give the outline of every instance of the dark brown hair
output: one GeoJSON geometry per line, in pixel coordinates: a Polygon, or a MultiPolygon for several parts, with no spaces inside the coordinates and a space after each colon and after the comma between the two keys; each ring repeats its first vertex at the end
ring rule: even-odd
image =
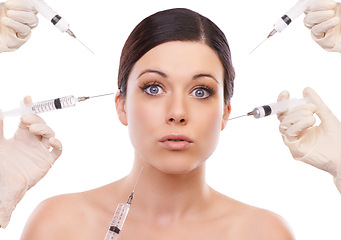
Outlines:
{"type": "Polygon", "coordinates": [[[163,43],[171,41],[185,41],[202,42],[214,50],[218,56],[224,68],[224,103],[228,103],[233,94],[233,90],[235,73],[232,63],[230,49],[224,33],[211,21],[207,18],[189,9],[177,8],[158,12],[146,18],[137,25],[128,38],[124,46],[121,54],[118,77],[118,87],[120,91],[121,97],[125,98],[127,90],[127,83],[130,72],[136,62],[151,49],[163,43]]]}

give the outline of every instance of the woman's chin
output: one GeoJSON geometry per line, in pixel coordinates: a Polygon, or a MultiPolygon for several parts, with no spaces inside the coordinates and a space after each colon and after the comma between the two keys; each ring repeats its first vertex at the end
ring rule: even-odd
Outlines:
{"type": "Polygon", "coordinates": [[[173,175],[182,175],[187,174],[191,172],[200,166],[202,164],[195,162],[194,164],[193,162],[179,161],[172,159],[174,160],[170,161],[159,163],[156,165],[154,167],[163,173],[173,175]]]}

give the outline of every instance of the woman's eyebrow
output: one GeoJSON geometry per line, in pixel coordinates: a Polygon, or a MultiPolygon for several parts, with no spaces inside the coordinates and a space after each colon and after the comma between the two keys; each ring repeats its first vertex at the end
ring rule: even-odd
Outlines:
{"type": "Polygon", "coordinates": [[[144,71],[140,74],[139,74],[138,78],[139,78],[143,75],[149,73],[154,73],[159,75],[165,78],[169,77],[164,73],[160,71],[151,69],[148,69],[144,71]]]}
{"type": "Polygon", "coordinates": [[[193,76],[193,80],[195,80],[202,77],[207,77],[211,78],[217,82],[219,84],[218,80],[210,74],[200,73],[202,74],[197,74],[193,76]]]}
{"type": "MultiPolygon", "coordinates": [[[[139,74],[138,78],[137,79],[141,77],[141,76],[145,74],[152,73],[157,74],[164,78],[165,78],[169,77],[163,72],[156,70],[150,69],[148,69],[139,74]]],[[[203,77],[207,77],[211,78],[219,84],[220,84],[217,79],[210,74],[206,73],[199,73],[201,74],[197,74],[193,76],[192,80],[195,80],[203,77]]]]}

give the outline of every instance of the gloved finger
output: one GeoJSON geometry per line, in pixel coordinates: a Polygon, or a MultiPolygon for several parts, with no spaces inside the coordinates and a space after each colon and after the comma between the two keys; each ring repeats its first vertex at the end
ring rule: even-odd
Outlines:
{"type": "Polygon", "coordinates": [[[313,0],[309,5],[307,11],[317,11],[330,10],[334,9],[337,5],[337,2],[333,0],[313,0]]]}
{"type": "MultiPolygon", "coordinates": [[[[288,100],[290,97],[290,93],[288,91],[284,90],[285,91],[282,91],[279,95],[277,99],[277,102],[284,101],[284,100],[288,100]]],[[[280,121],[281,117],[284,113],[279,113],[281,114],[277,114],[278,119],[279,119],[280,121]]]]}
{"type": "Polygon", "coordinates": [[[298,115],[305,117],[303,116],[311,116],[317,111],[317,107],[314,103],[310,103],[310,102],[295,107],[285,112],[286,117],[287,116],[291,116],[298,115]]]}
{"type": "MultiPolygon", "coordinates": [[[[281,121],[279,128],[280,132],[283,134],[290,128],[294,125],[299,123],[300,122],[304,121],[304,119],[309,119],[314,116],[309,112],[307,111],[303,113],[301,112],[300,112],[297,114],[291,114],[283,119],[283,121],[281,121]]],[[[314,118],[315,120],[315,117],[314,118]]]]}
{"type": "MultiPolygon", "coordinates": [[[[31,125],[38,124],[46,125],[45,121],[43,119],[36,115],[30,114],[32,115],[25,115],[21,117],[21,121],[20,121],[18,130],[16,132],[15,136],[20,139],[23,138],[28,135],[32,134],[33,133],[29,131],[31,125]]],[[[35,135],[35,138],[39,140],[40,142],[43,138],[43,136],[35,135]]],[[[47,142],[45,139],[44,142],[47,142]]]]}
{"type": "Polygon", "coordinates": [[[333,119],[337,120],[333,113],[331,111],[325,104],[320,97],[313,89],[308,87],[304,89],[303,94],[305,98],[310,98],[312,102],[312,103],[316,105],[316,113],[321,120],[322,122],[327,120],[329,119],[333,119]]]}
{"type": "Polygon", "coordinates": [[[326,21],[334,17],[335,15],[335,11],[331,10],[328,10],[324,11],[314,12],[310,12],[305,16],[304,20],[304,24],[307,28],[311,28],[315,25],[326,21]]]}
{"type": "Polygon", "coordinates": [[[23,102],[24,100],[24,104],[29,105],[27,104],[32,104],[32,100],[31,96],[25,96],[23,102]]]}
{"type": "Polygon", "coordinates": [[[301,107],[303,106],[299,106],[290,111],[282,117],[281,122],[279,128],[280,132],[283,133],[289,128],[295,124],[301,121],[303,120],[301,119],[306,119],[312,117],[316,109],[315,105],[311,104],[307,104],[307,106],[301,107]]]}
{"type": "MultiPolygon", "coordinates": [[[[52,136],[49,140],[49,143],[52,148],[53,148],[51,152],[52,156],[54,160],[55,161],[62,153],[62,146],[61,142],[57,139],[53,137],[52,136]]],[[[55,162],[51,163],[52,164],[55,162]]]]}
{"type": "Polygon", "coordinates": [[[50,138],[55,136],[55,134],[53,130],[45,124],[41,124],[40,123],[36,124],[32,124],[29,128],[29,131],[33,134],[34,134],[37,139],[48,149],[50,148],[49,140],[50,138]]]}
{"type": "Polygon", "coordinates": [[[33,28],[37,26],[39,21],[36,15],[32,12],[20,11],[12,10],[8,10],[7,13],[7,17],[11,18],[13,20],[27,25],[31,28],[33,28]]]}
{"type": "Polygon", "coordinates": [[[31,33],[31,28],[27,25],[20,23],[11,19],[7,17],[4,17],[0,20],[2,20],[2,24],[6,27],[11,29],[16,32],[19,37],[20,34],[21,38],[23,38],[31,33]]]}
{"type": "Polygon", "coordinates": [[[315,124],[316,120],[314,117],[309,117],[301,120],[287,129],[284,135],[285,135],[288,141],[294,141],[298,140],[300,136],[303,132],[305,130],[312,127],[315,124]]]}
{"type": "Polygon", "coordinates": [[[25,0],[9,0],[5,2],[4,3],[7,9],[23,11],[29,11],[36,12],[35,8],[32,5],[29,1],[25,0]]]}
{"type": "Polygon", "coordinates": [[[337,17],[334,17],[326,21],[316,25],[311,28],[311,33],[315,38],[319,39],[324,37],[327,31],[339,25],[340,21],[341,20],[337,17]]]}
{"type": "Polygon", "coordinates": [[[44,120],[40,117],[38,115],[34,115],[33,114],[29,115],[26,115],[21,117],[21,121],[19,125],[20,127],[24,128],[28,128],[30,125],[39,123],[44,124],[46,124],[44,120]]]}
{"type": "Polygon", "coordinates": [[[309,117],[313,115],[316,111],[317,106],[312,103],[308,103],[301,105],[297,106],[292,109],[281,114],[281,115],[279,118],[279,119],[282,123],[284,120],[284,119],[288,119],[285,121],[289,121],[292,118],[298,118],[309,117]]]}
{"type": "Polygon", "coordinates": [[[39,136],[43,138],[47,138],[48,139],[55,136],[55,134],[53,130],[45,124],[43,123],[34,123],[36,124],[31,124],[29,127],[29,131],[34,134],[34,135],[39,136]]]}
{"type": "Polygon", "coordinates": [[[287,90],[283,90],[285,91],[282,91],[279,95],[277,99],[277,102],[284,101],[284,100],[288,100],[290,98],[290,94],[287,90]]]}

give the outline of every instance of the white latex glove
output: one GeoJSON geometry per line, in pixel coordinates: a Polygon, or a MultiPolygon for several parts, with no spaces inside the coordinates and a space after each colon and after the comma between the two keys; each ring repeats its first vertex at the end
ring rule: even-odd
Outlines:
{"type": "MultiPolygon", "coordinates": [[[[5,139],[3,135],[3,120],[0,118],[0,225],[4,228],[8,225],[11,215],[17,204],[23,197],[28,189],[34,186],[39,180],[45,176],[57,158],[61,155],[62,147],[61,142],[54,137],[54,133],[38,115],[28,115],[22,118],[18,128],[13,138],[9,139],[5,139]]],[[[25,97],[24,104],[29,104],[33,102],[30,97],[25,97]]]]}
{"type": "Polygon", "coordinates": [[[32,29],[38,25],[38,19],[36,15],[36,11],[31,4],[29,4],[27,0],[9,0],[4,3],[0,3],[0,53],[3,52],[15,51],[25,43],[30,37],[32,29]]]}
{"type": "Polygon", "coordinates": [[[328,51],[337,52],[341,52],[341,25],[340,21],[341,15],[341,3],[338,3],[332,0],[313,0],[311,4],[306,12],[306,16],[304,22],[305,26],[311,29],[311,35],[314,40],[323,48],[328,51]]]}
{"type": "MultiPolygon", "coordinates": [[[[306,88],[303,92],[304,98],[308,98],[311,103],[308,103],[297,107],[282,114],[278,115],[278,117],[281,123],[279,128],[283,138],[284,143],[288,146],[294,159],[301,161],[328,172],[333,175],[335,183],[341,194],[341,124],[338,120],[324,103],[314,90],[310,88],[306,88]],[[316,120],[313,115],[315,112],[321,121],[320,125],[314,126],[316,120]]],[[[285,91],[278,96],[278,101],[281,101],[289,99],[289,93],[285,91]]]]}

